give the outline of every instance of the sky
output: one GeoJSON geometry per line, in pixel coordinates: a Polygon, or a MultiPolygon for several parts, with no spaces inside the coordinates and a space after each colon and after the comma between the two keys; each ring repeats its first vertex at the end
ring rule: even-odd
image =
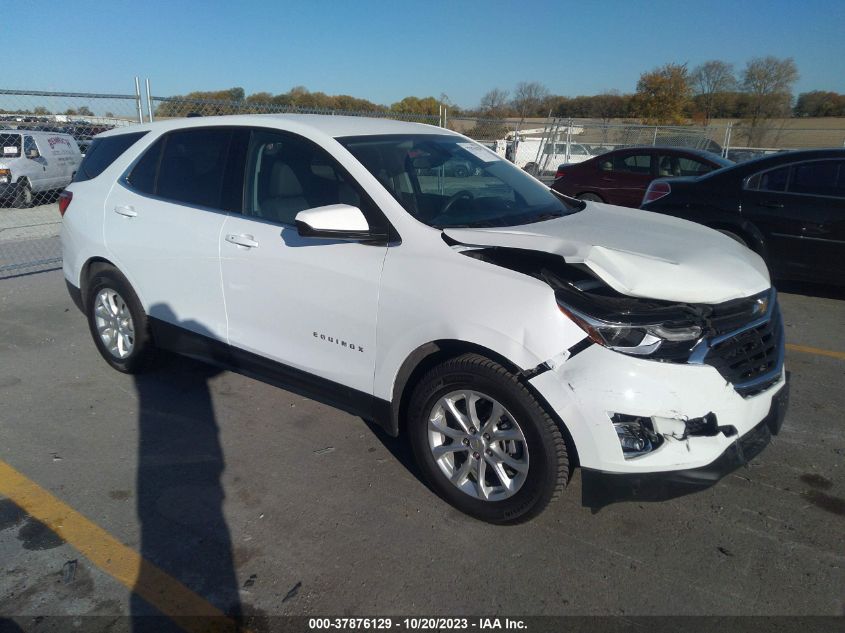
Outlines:
{"type": "Polygon", "coordinates": [[[668,62],[687,63],[690,68],[709,59],[723,59],[740,70],[752,56],[794,57],[800,73],[795,93],[818,89],[845,92],[845,0],[622,1],[460,0],[273,1],[269,0],[147,0],[132,3],[121,0],[0,0],[0,40],[4,51],[0,88],[113,93],[133,93],[135,75],[150,79],[154,96],[164,96],[240,86],[247,92],[282,93],[297,85],[332,94],[349,94],[387,105],[406,96],[446,96],[461,107],[475,107],[486,90],[497,87],[511,91],[519,81],[540,81],[554,94],[573,96],[613,90],[632,92],[641,73],[668,62]]]}

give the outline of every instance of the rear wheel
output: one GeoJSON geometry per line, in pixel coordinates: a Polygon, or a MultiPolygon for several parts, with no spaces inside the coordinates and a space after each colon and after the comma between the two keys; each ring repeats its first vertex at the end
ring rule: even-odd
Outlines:
{"type": "Polygon", "coordinates": [[[578,199],[586,201],[603,202],[605,201],[598,195],[593,193],[582,193],[577,196],[578,199]]]}
{"type": "Polygon", "coordinates": [[[467,354],[444,363],[428,372],[415,388],[409,407],[408,429],[416,460],[431,487],[456,508],[479,519],[493,523],[515,523],[527,520],[541,512],[552,499],[558,496],[567,483],[569,465],[564,441],[557,425],[517,377],[495,362],[476,354],[467,354]]]}
{"type": "Polygon", "coordinates": [[[20,209],[32,207],[33,201],[33,194],[30,185],[27,180],[21,180],[18,184],[17,192],[14,200],[13,207],[20,209]]]}
{"type": "Polygon", "coordinates": [[[89,328],[97,348],[107,363],[115,369],[124,373],[139,373],[149,367],[155,354],[154,346],[150,336],[147,317],[135,293],[126,279],[117,270],[109,268],[98,271],[89,283],[86,305],[89,328]]]}

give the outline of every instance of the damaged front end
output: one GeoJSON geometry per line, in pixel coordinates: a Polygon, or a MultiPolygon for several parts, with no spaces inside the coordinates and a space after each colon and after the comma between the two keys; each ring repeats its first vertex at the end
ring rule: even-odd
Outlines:
{"type": "Polygon", "coordinates": [[[749,297],[731,300],[716,305],[677,302],[628,296],[613,289],[584,265],[568,263],[560,256],[528,250],[503,247],[462,247],[461,254],[536,278],[552,287],[560,310],[584,331],[589,341],[620,353],[662,362],[712,365],[741,395],[748,397],[766,389],[779,379],[783,362],[783,333],[774,288],[749,297]]]}

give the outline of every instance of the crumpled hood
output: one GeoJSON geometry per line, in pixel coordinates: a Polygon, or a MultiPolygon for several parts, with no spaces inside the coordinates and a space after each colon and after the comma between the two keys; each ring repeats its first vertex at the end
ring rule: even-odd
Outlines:
{"type": "Polygon", "coordinates": [[[759,293],[771,287],[767,267],[759,256],[732,239],[702,225],[655,213],[589,202],[583,211],[557,219],[517,227],[444,229],[444,233],[450,238],[465,245],[525,249],[561,255],[567,263],[582,263],[616,291],[629,296],[692,303],[718,303],[759,293]]]}

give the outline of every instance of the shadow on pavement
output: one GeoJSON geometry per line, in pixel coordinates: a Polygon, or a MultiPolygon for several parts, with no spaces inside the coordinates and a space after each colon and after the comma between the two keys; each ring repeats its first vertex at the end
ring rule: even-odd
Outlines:
{"type": "MultiPolygon", "coordinates": [[[[213,367],[178,356],[168,356],[159,369],[134,377],[139,400],[139,434],[137,488],[137,510],[141,531],[140,552],[143,558],[165,571],[238,622],[242,615],[230,533],[223,511],[224,492],[221,480],[225,462],[208,381],[221,371],[213,367]]],[[[179,630],[175,624],[165,619],[138,594],[153,591],[154,576],[142,570],[137,579],[131,601],[134,631],[160,631],[179,630]]]]}

